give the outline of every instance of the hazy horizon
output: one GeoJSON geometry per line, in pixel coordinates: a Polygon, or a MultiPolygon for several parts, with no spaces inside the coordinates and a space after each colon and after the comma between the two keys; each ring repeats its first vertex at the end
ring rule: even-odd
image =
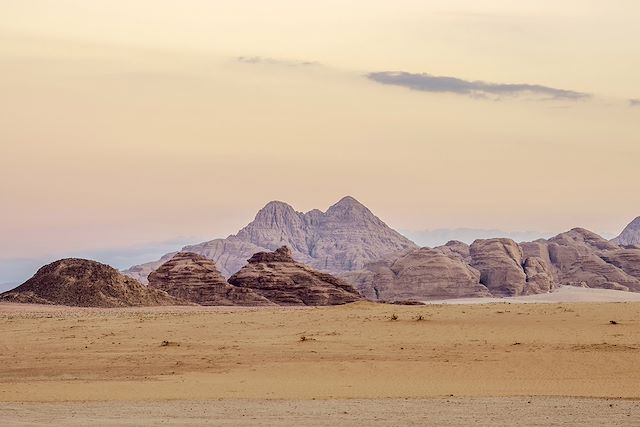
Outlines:
{"type": "MultiPolygon", "coordinates": [[[[177,237],[163,241],[154,241],[138,244],[109,247],[82,247],[66,251],[56,252],[19,257],[0,257],[0,292],[7,290],[21,283],[29,278],[36,272],[38,268],[57,259],[74,257],[92,259],[112,266],[121,270],[136,265],[159,259],[162,255],[179,250],[185,246],[200,243],[214,239],[227,237],[239,231],[240,228],[219,235],[185,236],[177,237]]],[[[463,227],[454,228],[424,229],[409,230],[405,229],[395,229],[400,233],[411,240],[419,246],[433,247],[442,245],[451,240],[457,240],[470,244],[477,239],[503,237],[512,239],[518,242],[535,240],[541,238],[548,238],[567,230],[551,231],[517,230],[482,229],[463,227]]],[[[616,237],[618,233],[600,232],[593,230],[608,240],[616,237]]],[[[325,212],[327,208],[315,208],[325,212]]],[[[254,219],[253,215],[247,223],[254,219]]]]}
{"type": "Polygon", "coordinates": [[[640,156],[640,30],[638,1],[561,0],[532,2],[451,0],[417,0],[302,3],[293,0],[217,2],[200,1],[8,0],[0,3],[0,146],[0,198],[4,201],[0,226],[0,281],[28,265],[15,260],[41,260],[65,254],[105,254],[135,258],[163,249],[165,242],[206,240],[235,233],[270,199],[284,200],[298,210],[323,209],[350,193],[395,230],[475,229],[517,233],[528,230],[551,235],[579,226],[609,236],[618,234],[639,212],[637,160],[640,156]]]}

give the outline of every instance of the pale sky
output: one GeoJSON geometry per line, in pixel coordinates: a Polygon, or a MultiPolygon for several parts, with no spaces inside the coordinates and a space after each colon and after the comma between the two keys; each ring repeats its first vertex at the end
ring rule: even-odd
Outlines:
{"type": "Polygon", "coordinates": [[[346,194],[356,197],[392,227],[409,230],[463,227],[560,232],[578,225],[602,233],[617,233],[640,212],[639,179],[640,133],[640,3],[636,0],[539,0],[534,2],[463,0],[325,1],[85,0],[0,0],[0,213],[0,259],[29,258],[150,245],[170,241],[198,241],[229,235],[250,221],[257,210],[270,200],[285,200],[299,210],[325,209],[346,194]]]}

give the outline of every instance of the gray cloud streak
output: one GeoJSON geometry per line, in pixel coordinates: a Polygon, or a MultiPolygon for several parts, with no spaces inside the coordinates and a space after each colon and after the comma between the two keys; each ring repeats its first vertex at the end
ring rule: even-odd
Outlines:
{"type": "Polygon", "coordinates": [[[299,67],[318,66],[321,64],[319,62],[311,61],[305,61],[285,60],[272,58],[268,57],[254,56],[240,56],[235,58],[239,62],[247,64],[259,64],[274,65],[292,67],[299,67]]]}
{"type": "Polygon", "coordinates": [[[640,107],[640,99],[629,99],[628,102],[630,107],[640,107]]]}
{"type": "Polygon", "coordinates": [[[439,93],[451,93],[476,97],[495,96],[514,96],[531,95],[556,100],[570,100],[574,101],[588,99],[591,95],[586,93],[534,84],[510,84],[492,83],[481,81],[469,81],[453,77],[437,76],[425,73],[418,74],[405,72],[382,71],[384,72],[373,72],[366,75],[367,78],[378,83],[399,86],[419,91],[439,93]]]}

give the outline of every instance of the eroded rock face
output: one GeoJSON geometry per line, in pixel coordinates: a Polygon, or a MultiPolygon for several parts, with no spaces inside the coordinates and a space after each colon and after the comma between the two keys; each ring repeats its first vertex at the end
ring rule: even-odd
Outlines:
{"type": "Polygon", "coordinates": [[[163,255],[160,260],[134,266],[123,272],[122,273],[134,279],[143,284],[148,284],[148,278],[149,274],[176,255],[179,252],[174,252],[163,255]]]}
{"type": "Polygon", "coordinates": [[[619,263],[623,264],[622,258],[619,254],[620,247],[587,230],[577,228],[559,235],[547,241],[550,260],[557,272],[559,284],[579,285],[583,284],[592,288],[602,288],[640,291],[640,280],[627,272],[606,260],[619,258],[619,263]]]}
{"type": "MultiPolygon", "coordinates": [[[[319,270],[334,273],[360,270],[365,264],[405,250],[418,248],[415,244],[390,228],[355,199],[351,197],[345,197],[324,212],[316,209],[305,213],[295,211],[292,207],[285,203],[276,201],[269,203],[258,212],[254,220],[235,235],[183,248],[184,251],[194,252],[214,260],[221,273],[227,277],[239,270],[253,253],[272,251],[282,246],[288,246],[291,250],[294,259],[319,270]]],[[[143,276],[151,272],[163,263],[154,262],[130,268],[125,273],[144,281],[143,276]]]]}
{"type": "Polygon", "coordinates": [[[480,283],[480,273],[469,265],[457,254],[436,249],[422,248],[407,251],[394,260],[382,261],[368,264],[364,271],[347,273],[346,278],[354,282],[358,290],[367,298],[390,301],[407,300],[419,301],[426,300],[471,297],[486,297],[491,296],[487,288],[480,283]]]}
{"type": "Polygon", "coordinates": [[[523,295],[529,295],[550,292],[555,286],[555,282],[554,275],[550,267],[541,257],[531,256],[524,259],[523,268],[526,278],[526,285],[523,291],[523,295]]]}
{"type": "Polygon", "coordinates": [[[466,263],[470,263],[471,260],[470,249],[469,245],[459,241],[453,240],[448,242],[445,245],[434,248],[440,251],[447,255],[452,255],[457,257],[466,263]]]}
{"type": "Polygon", "coordinates": [[[619,248],[614,250],[608,251],[601,254],[601,258],[608,263],[613,265],[623,271],[627,274],[632,276],[635,278],[640,278],[640,249],[619,248]]]}
{"type": "Polygon", "coordinates": [[[0,299],[5,301],[35,303],[45,303],[61,305],[87,307],[115,307],[138,306],[182,305],[186,302],[174,298],[162,291],[154,289],[149,289],[133,279],[120,273],[110,266],[93,261],[82,259],[70,258],[56,261],[39,269],[35,275],[17,288],[0,295],[0,299]]]}
{"type": "Polygon", "coordinates": [[[218,271],[213,261],[200,255],[189,252],[180,252],[173,257],[148,276],[149,287],[164,291],[173,296],[199,305],[218,306],[254,306],[275,305],[267,299],[248,289],[240,288],[229,285],[224,278],[218,271]]]}
{"type": "Polygon", "coordinates": [[[279,305],[307,305],[311,306],[344,304],[359,300],[361,297],[353,287],[342,280],[328,274],[319,272],[303,264],[295,262],[289,248],[284,246],[274,252],[258,253],[251,257],[246,265],[229,279],[229,284],[242,288],[248,288],[279,305]]]}
{"type": "Polygon", "coordinates": [[[628,224],[619,236],[615,238],[612,242],[619,245],[626,246],[633,246],[640,247],[640,217],[636,217],[630,224],[628,224]]]}
{"type": "Polygon", "coordinates": [[[495,239],[477,240],[470,246],[471,266],[477,269],[480,273],[480,282],[487,287],[493,296],[517,296],[525,293],[526,282],[527,276],[522,266],[523,260],[523,254],[521,248],[513,240],[504,238],[495,239]]]}

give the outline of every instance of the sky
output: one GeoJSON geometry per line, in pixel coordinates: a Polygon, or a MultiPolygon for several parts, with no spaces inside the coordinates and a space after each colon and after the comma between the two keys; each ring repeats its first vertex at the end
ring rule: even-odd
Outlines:
{"type": "Polygon", "coordinates": [[[299,210],[325,209],[345,195],[354,196],[391,226],[403,230],[476,229],[515,232],[534,230],[548,235],[579,226],[613,236],[640,213],[638,192],[640,141],[640,3],[635,0],[540,0],[533,2],[466,0],[337,1],[263,0],[0,0],[0,283],[22,280],[38,261],[71,255],[97,256],[125,267],[172,246],[227,236],[251,221],[256,211],[270,200],[284,200],[299,210]]]}

